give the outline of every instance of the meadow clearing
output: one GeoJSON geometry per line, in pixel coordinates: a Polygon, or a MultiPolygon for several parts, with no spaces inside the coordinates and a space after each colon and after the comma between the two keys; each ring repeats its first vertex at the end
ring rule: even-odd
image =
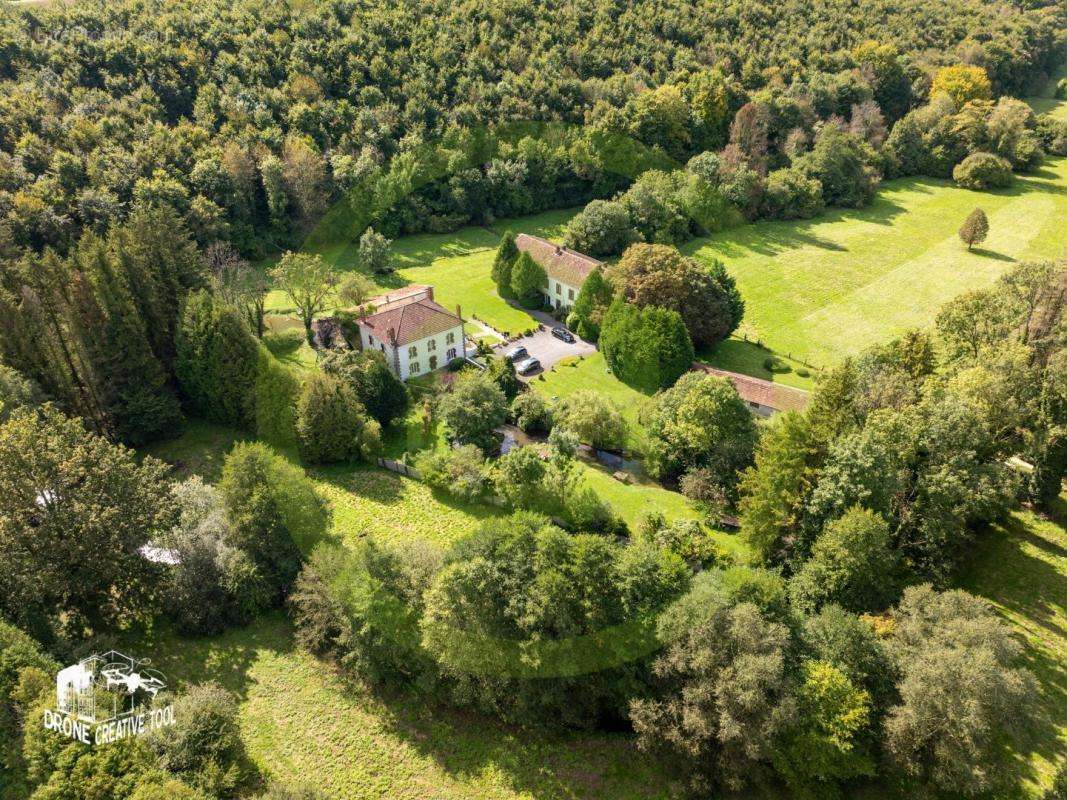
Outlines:
{"type": "MultiPolygon", "coordinates": [[[[700,259],[720,259],[734,276],[746,303],[745,319],[736,335],[700,358],[712,365],[803,388],[811,388],[813,367],[822,368],[913,327],[928,327],[945,301],[966,290],[988,286],[1016,260],[1064,257],[1067,243],[1067,158],[1049,158],[1038,172],[1018,176],[1013,188],[980,193],[958,188],[950,182],[916,177],[886,182],[869,208],[854,210],[832,209],[812,220],[757,222],[691,241],[680,249],[700,259]],[[977,206],[988,213],[991,233],[984,244],[969,252],[956,236],[961,221],[977,206]],[[770,353],[753,342],[758,341],[790,366],[789,371],[770,373],[763,364],[770,353]]],[[[449,308],[459,305],[466,317],[480,319],[504,334],[515,335],[537,323],[525,312],[498,297],[490,276],[493,253],[504,230],[533,233],[561,242],[566,222],[578,209],[567,209],[441,234],[404,237],[393,243],[397,272],[377,280],[383,291],[410,283],[433,284],[437,301],[449,308]]],[[[356,247],[350,243],[323,252],[340,270],[356,269],[356,247]]],[[[277,316],[292,313],[283,294],[271,291],[266,309],[277,316]]],[[[467,331],[478,336],[483,330],[473,321],[467,331]]],[[[307,361],[310,351],[292,357],[307,361]]]]}

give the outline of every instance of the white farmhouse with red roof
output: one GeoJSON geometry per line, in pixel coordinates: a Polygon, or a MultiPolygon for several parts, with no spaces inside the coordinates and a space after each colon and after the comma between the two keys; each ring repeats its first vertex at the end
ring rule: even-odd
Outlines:
{"type": "Polygon", "coordinates": [[[558,309],[573,306],[582,285],[593,270],[603,265],[600,261],[542,238],[526,234],[519,234],[515,239],[515,244],[518,250],[526,253],[546,271],[547,285],[541,289],[545,294],[550,307],[558,309]]]}
{"type": "Polygon", "coordinates": [[[371,299],[361,307],[365,314],[358,321],[362,349],[381,351],[396,375],[402,380],[428,373],[448,365],[454,359],[467,357],[461,310],[458,305],[454,313],[434,302],[432,286],[412,285],[371,299]]]}

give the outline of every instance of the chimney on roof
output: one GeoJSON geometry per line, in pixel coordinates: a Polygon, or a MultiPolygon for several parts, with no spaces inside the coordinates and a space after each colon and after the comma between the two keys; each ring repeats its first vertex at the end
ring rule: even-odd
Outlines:
{"type": "Polygon", "coordinates": [[[430,301],[434,301],[434,291],[433,286],[426,286],[426,296],[430,301]]]}
{"type": "Polygon", "coordinates": [[[562,249],[559,245],[555,245],[555,253],[557,256],[562,254],[562,249]]]}
{"type": "Polygon", "coordinates": [[[456,309],[456,314],[460,319],[462,322],[462,317],[461,308],[460,304],[457,304],[456,309]]]}

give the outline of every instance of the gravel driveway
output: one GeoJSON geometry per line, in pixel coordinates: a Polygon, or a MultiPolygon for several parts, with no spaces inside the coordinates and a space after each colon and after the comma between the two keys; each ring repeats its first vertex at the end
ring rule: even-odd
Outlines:
{"type": "Polygon", "coordinates": [[[575,337],[575,343],[568,343],[553,336],[548,328],[534,332],[531,336],[522,337],[506,345],[500,345],[494,348],[494,352],[501,355],[519,346],[526,347],[529,355],[541,361],[542,369],[527,375],[519,375],[520,380],[527,381],[537,376],[564,358],[572,356],[587,356],[596,352],[595,345],[575,337]]]}

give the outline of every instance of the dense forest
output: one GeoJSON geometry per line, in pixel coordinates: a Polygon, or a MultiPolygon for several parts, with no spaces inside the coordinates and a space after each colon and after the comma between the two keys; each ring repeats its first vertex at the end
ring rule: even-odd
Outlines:
{"type": "MultiPolygon", "coordinates": [[[[808,97],[821,117],[874,97],[889,122],[925,100],[935,66],[962,63],[984,67],[994,95],[1024,93],[1048,73],[1062,39],[1064,12],[1060,3],[994,4],[965,0],[934,6],[918,2],[752,3],[449,3],[420,1],[393,4],[224,2],[192,3],[121,2],[27,7],[0,12],[0,207],[6,248],[68,247],[84,229],[101,230],[139,203],[167,203],[183,215],[200,243],[229,238],[248,256],[295,243],[332,201],[394,157],[450,131],[514,119],[615,126],[678,160],[723,145],[734,113],[759,90],[786,90],[808,97]],[[677,89],[659,94],[643,91],[661,85],[677,89]]],[[[603,179],[603,164],[573,152],[561,159],[527,144],[480,168],[480,176],[437,184],[392,219],[394,229],[449,228],[473,216],[472,210],[514,214],[610,195],[619,182],[603,179]]]]}

